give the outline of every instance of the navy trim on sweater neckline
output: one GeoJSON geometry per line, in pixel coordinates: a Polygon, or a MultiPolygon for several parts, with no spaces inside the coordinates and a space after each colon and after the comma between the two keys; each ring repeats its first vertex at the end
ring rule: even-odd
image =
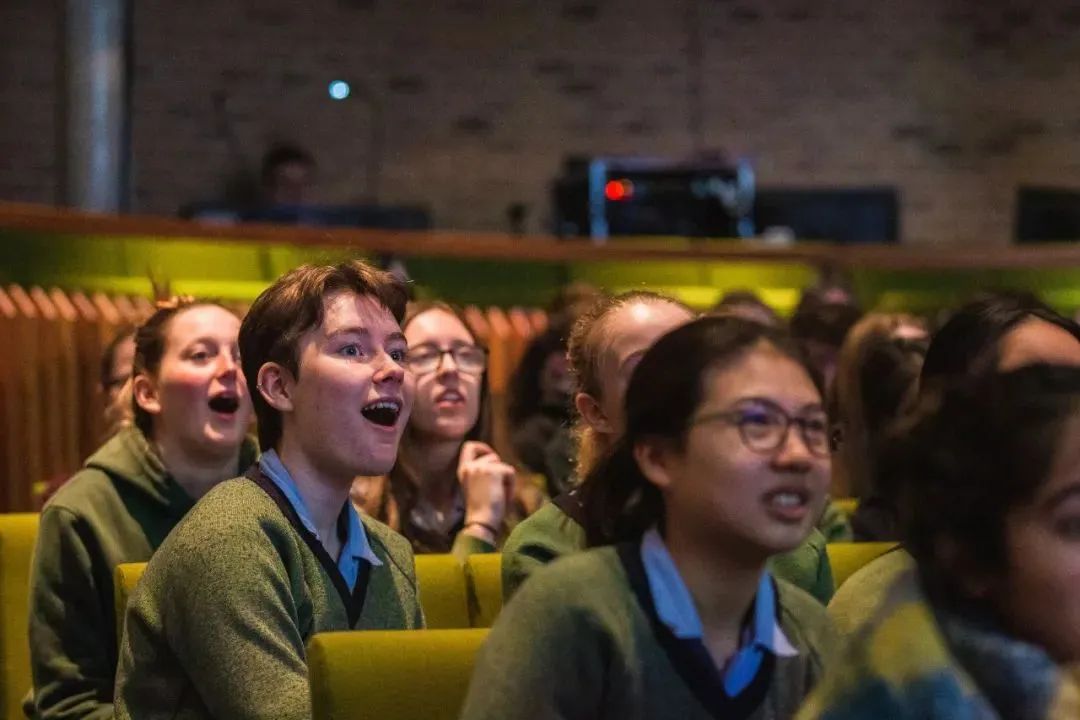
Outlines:
{"type": "MultiPolygon", "coordinates": [[[[359,620],[365,604],[372,566],[368,560],[360,557],[356,584],[351,592],[336,562],[331,558],[322,544],[303,524],[292,505],[273,481],[266,477],[257,463],[247,470],[245,476],[268,494],[293,528],[308,546],[329,576],[342,601],[347,613],[350,628],[354,627],[359,620]]],[[[343,508],[343,512],[338,521],[338,532],[347,531],[347,526],[342,524],[347,521],[347,508],[343,508]]]]}
{"type": "MultiPolygon", "coordinates": [[[[759,670],[749,685],[733,698],[724,689],[723,676],[701,639],[678,639],[659,618],[656,611],[638,543],[622,543],[615,548],[636,599],[650,621],[654,634],[669,660],[690,691],[706,710],[717,720],[739,720],[752,716],[764,702],[772,681],[776,660],[772,653],[766,653],[759,670]]],[[[780,605],[778,596],[776,611],[779,620],[780,605]]]]}
{"type": "Polygon", "coordinates": [[[584,528],[585,522],[585,516],[584,507],[578,495],[577,488],[558,495],[551,500],[552,504],[559,508],[563,513],[576,523],[584,528]]]}

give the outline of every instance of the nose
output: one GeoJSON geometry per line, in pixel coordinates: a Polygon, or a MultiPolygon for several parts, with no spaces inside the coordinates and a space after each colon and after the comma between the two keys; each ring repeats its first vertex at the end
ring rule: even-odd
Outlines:
{"type": "Polygon", "coordinates": [[[439,364],[436,371],[439,376],[452,373],[456,374],[460,371],[452,352],[445,351],[441,353],[439,364]]]}
{"type": "Polygon", "coordinates": [[[403,383],[405,378],[405,369],[403,365],[395,360],[383,350],[380,354],[381,362],[375,372],[374,379],[376,383],[392,382],[397,383],[403,383]]]}
{"type": "Polygon", "coordinates": [[[773,458],[773,464],[788,471],[805,472],[810,470],[814,461],[814,457],[802,435],[801,429],[797,423],[792,423],[788,427],[783,441],[773,458]]]}
{"type": "Polygon", "coordinates": [[[231,353],[227,352],[221,352],[218,357],[218,373],[220,377],[230,377],[238,374],[240,365],[238,358],[231,353]]]}

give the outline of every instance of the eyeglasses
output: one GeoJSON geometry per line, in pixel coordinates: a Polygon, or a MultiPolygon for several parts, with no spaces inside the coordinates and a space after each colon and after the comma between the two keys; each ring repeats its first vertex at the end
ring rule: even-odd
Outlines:
{"type": "Polygon", "coordinates": [[[744,444],[751,451],[764,454],[774,452],[786,443],[791,426],[798,425],[802,440],[811,454],[818,457],[830,457],[829,425],[824,412],[813,412],[804,417],[792,417],[776,403],[765,399],[747,400],[732,410],[702,415],[692,421],[693,425],[720,420],[736,426],[744,444]]]}
{"type": "Polygon", "coordinates": [[[422,375],[437,371],[442,364],[444,355],[451,355],[458,371],[472,375],[480,375],[486,367],[487,357],[486,351],[481,347],[473,345],[460,345],[447,349],[441,349],[431,344],[424,344],[409,349],[405,357],[405,362],[414,373],[422,375]]]}

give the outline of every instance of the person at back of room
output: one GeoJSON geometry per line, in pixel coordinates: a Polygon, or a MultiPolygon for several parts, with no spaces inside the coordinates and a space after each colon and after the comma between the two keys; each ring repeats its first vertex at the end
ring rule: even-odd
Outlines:
{"type": "Polygon", "coordinates": [[[111,437],[131,415],[130,398],[122,392],[132,374],[136,349],[134,329],[128,327],[120,330],[107,345],[103,353],[100,369],[100,386],[104,402],[104,414],[106,430],[106,437],[111,437]]]}
{"type": "Polygon", "coordinates": [[[348,499],[353,477],[388,472],[413,400],[404,367],[407,344],[398,324],[405,310],[405,287],[389,274],[353,261],[327,266],[302,265],[281,277],[257,298],[241,325],[239,340],[244,375],[253,395],[262,457],[245,476],[226,481],[205,496],[172,533],[151,560],[127,608],[117,676],[116,715],[123,719],[207,718],[301,720],[311,715],[305,645],[314,633],[353,629],[402,629],[423,627],[411,547],[404,538],[371,518],[361,518],[348,499]]]}
{"type": "Polygon", "coordinates": [[[725,293],[709,312],[710,315],[739,317],[770,326],[779,327],[783,325],[775,310],[767,304],[755,293],[749,290],[733,290],[725,293]]]}
{"type": "Polygon", "coordinates": [[[792,335],[801,346],[811,366],[822,376],[827,393],[832,384],[836,369],[837,358],[847,334],[863,314],[850,296],[841,292],[835,293],[827,289],[810,289],[806,290],[791,317],[789,325],[792,335]]]}
{"type": "MultiPolygon", "coordinates": [[[[988,295],[961,306],[932,338],[920,373],[918,395],[1000,371],[1006,371],[1041,362],[1080,365],[1080,326],[1059,315],[1036,299],[1013,295],[988,295]]],[[[883,599],[883,594],[895,578],[912,567],[912,558],[906,550],[899,548],[874,560],[851,576],[839,589],[828,607],[840,636],[849,636],[872,616],[883,599]]],[[[904,490],[905,476],[894,473],[882,474],[878,468],[874,482],[875,492],[872,502],[856,511],[856,526],[876,529],[876,538],[883,540],[900,540],[898,497],[904,490]]]]}
{"type": "Polygon", "coordinates": [[[488,356],[457,312],[443,303],[420,303],[411,305],[402,326],[410,348],[405,358],[416,390],[413,408],[400,445],[396,463],[388,476],[356,478],[351,491],[355,503],[367,513],[401,531],[419,553],[453,553],[460,559],[474,553],[495,552],[513,521],[525,513],[517,471],[491,447],[490,412],[486,372],[488,356]]]}
{"type": "Polygon", "coordinates": [[[528,470],[543,477],[547,496],[553,497],[569,489],[562,464],[549,464],[553,448],[565,448],[571,434],[573,382],[567,362],[567,341],[571,325],[559,318],[542,333],[531,340],[510,381],[508,415],[514,452],[528,470]]]}
{"type": "Polygon", "coordinates": [[[916,563],[895,577],[871,619],[855,633],[844,652],[799,716],[802,720],[876,718],[1053,720],[1080,717],[1080,587],[1080,393],[1080,367],[1038,364],[1001,374],[973,375],[957,387],[937,386],[922,397],[920,410],[885,452],[887,473],[902,475],[899,521],[902,539],[916,563]]]}
{"type": "Polygon", "coordinates": [[[831,524],[833,531],[824,533],[830,541],[853,540],[868,541],[893,539],[878,535],[873,520],[876,491],[873,480],[876,476],[877,448],[886,431],[911,401],[929,342],[929,335],[923,322],[910,315],[872,313],[862,318],[852,329],[840,350],[834,382],[829,394],[830,418],[834,428],[833,496],[859,498],[861,503],[854,529],[841,517],[831,524]]]}
{"type": "Polygon", "coordinates": [[[738,318],[708,317],[680,326],[655,342],[634,370],[625,394],[625,428],[620,437],[593,466],[580,488],[586,531],[593,549],[560,559],[535,573],[503,610],[479,655],[462,716],[464,720],[606,718],[645,720],[725,718],[767,720],[791,717],[824,669],[832,648],[832,631],[823,607],[811,596],[767,571],[770,556],[793,550],[805,541],[825,500],[829,479],[828,425],[820,391],[792,341],[784,333],[738,318]]]}
{"type": "MultiPolygon", "coordinates": [[[[631,373],[647,349],[663,334],[693,318],[693,313],[684,305],[670,298],[652,293],[637,291],[602,299],[575,323],[569,342],[568,359],[576,384],[574,402],[579,414],[577,464],[578,475],[583,477],[591,469],[594,459],[612,446],[622,431],[624,421],[622,405],[626,386],[631,373]]],[[[533,571],[557,557],[585,549],[586,542],[577,493],[572,490],[557,497],[519,525],[510,535],[503,552],[502,577],[504,597],[509,598],[533,571]]],[[[833,592],[833,581],[825,550],[825,538],[815,530],[801,547],[773,558],[773,568],[777,575],[806,590],[825,604],[833,592]]]]}
{"type": "Polygon", "coordinates": [[[33,691],[25,709],[30,718],[107,718],[113,715],[114,680],[117,663],[117,631],[114,604],[114,570],[121,563],[146,562],[198,499],[218,483],[245,470],[256,459],[255,445],[247,438],[252,406],[239,362],[237,337],[241,321],[233,313],[214,303],[184,299],[162,303],[135,335],[133,358],[122,371],[130,375],[119,398],[127,398],[134,423],[120,428],[48,502],[42,512],[31,573],[29,633],[33,691]]]}

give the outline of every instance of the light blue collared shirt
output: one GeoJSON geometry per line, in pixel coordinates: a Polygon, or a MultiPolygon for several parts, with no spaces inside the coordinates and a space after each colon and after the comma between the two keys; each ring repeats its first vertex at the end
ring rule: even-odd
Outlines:
{"type": "MultiPolygon", "coordinates": [[[[735,697],[754,680],[767,652],[779,657],[792,657],[800,654],[784,633],[776,618],[776,600],[774,587],[770,574],[766,571],[762,575],[755,598],[751,626],[744,628],[740,647],[722,672],[724,688],[729,697],[735,697]]],[[[702,640],[704,634],[702,624],[691,595],[657,529],[653,528],[644,535],[640,552],[651,593],[658,617],[676,638],[702,640]]]]}
{"type": "MultiPolygon", "coordinates": [[[[373,567],[382,566],[382,562],[372,550],[362,523],[356,510],[349,501],[345,503],[345,510],[348,514],[347,534],[336,563],[350,591],[355,590],[361,561],[366,559],[373,567]]],[[[261,471],[278,487],[288,500],[305,528],[321,541],[319,534],[312,521],[310,514],[289,473],[274,450],[269,450],[261,455],[259,462],[261,471]]]]}

